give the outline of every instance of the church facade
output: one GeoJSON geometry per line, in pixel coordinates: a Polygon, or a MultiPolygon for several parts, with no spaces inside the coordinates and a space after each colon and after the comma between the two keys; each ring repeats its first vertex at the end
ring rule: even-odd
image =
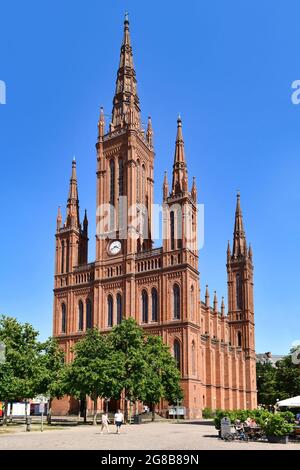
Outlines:
{"type": "MultiPolygon", "coordinates": [[[[152,239],[154,172],[153,128],[149,117],[146,131],[142,127],[140,107],[130,38],[128,18],[125,18],[123,42],[121,48],[111,122],[106,126],[103,108],[100,113],[96,146],[96,168],[97,201],[96,221],[97,229],[95,262],[88,263],[88,221],[86,212],[82,224],[80,220],[76,167],[76,162],[72,161],[72,169],[65,221],[59,208],[57,219],[53,327],[53,334],[64,350],[67,362],[72,360],[72,347],[85,333],[88,328],[95,327],[105,333],[130,315],[150,334],[160,335],[173,353],[181,373],[181,383],[184,394],[184,404],[188,418],[199,418],[204,407],[228,409],[256,408],[256,364],[254,330],[253,278],[252,248],[247,246],[239,195],[237,199],[234,228],[233,245],[227,247],[228,311],[226,315],[223,297],[219,311],[216,292],[211,302],[207,285],[205,292],[205,301],[201,301],[198,264],[197,221],[197,191],[195,178],[189,188],[181,119],[177,119],[177,131],[171,185],[165,173],[162,191],[163,221],[163,242],[161,248],[154,248],[152,239]]],[[[65,414],[76,411],[76,401],[69,397],[53,402],[54,413],[65,414]]],[[[161,402],[160,409],[164,413],[168,405],[161,402]]]]}

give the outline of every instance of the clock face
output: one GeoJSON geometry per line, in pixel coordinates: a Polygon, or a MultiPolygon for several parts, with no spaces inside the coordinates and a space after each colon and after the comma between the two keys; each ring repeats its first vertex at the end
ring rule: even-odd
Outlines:
{"type": "Polygon", "coordinates": [[[116,241],[112,241],[109,246],[109,253],[113,255],[120,253],[121,249],[121,242],[118,240],[114,240],[116,241]]]}

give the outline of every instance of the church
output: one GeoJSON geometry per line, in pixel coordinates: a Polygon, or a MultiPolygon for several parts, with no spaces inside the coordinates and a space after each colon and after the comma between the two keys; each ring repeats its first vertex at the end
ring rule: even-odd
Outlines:
{"type": "MultiPolygon", "coordinates": [[[[86,211],[81,224],[75,159],[73,162],[65,218],[63,218],[59,207],[57,218],[53,321],[53,334],[65,352],[66,361],[72,361],[72,346],[82,338],[88,328],[96,327],[103,333],[109,332],[114,325],[131,316],[150,334],[160,335],[169,347],[176,360],[181,373],[181,384],[184,394],[183,404],[188,418],[200,418],[204,408],[219,409],[252,409],[257,407],[252,247],[247,245],[239,193],[237,197],[232,247],[228,242],[227,251],[228,307],[226,315],[223,297],[219,308],[216,292],[211,301],[207,285],[205,292],[205,301],[201,301],[197,233],[197,192],[196,181],[188,182],[181,117],[178,121],[171,185],[165,173],[162,191],[163,223],[162,247],[154,247],[152,236],[153,218],[154,163],[153,130],[150,117],[146,129],[142,126],[140,105],[129,30],[129,21],[126,15],[111,120],[105,124],[105,115],[101,107],[96,145],[96,247],[95,260],[88,263],[88,220],[86,211]]],[[[78,412],[79,403],[70,396],[53,402],[53,414],[66,414],[78,412]]],[[[158,408],[161,414],[166,415],[168,404],[162,402],[158,408]]],[[[99,401],[99,410],[104,405],[99,401]]]]}

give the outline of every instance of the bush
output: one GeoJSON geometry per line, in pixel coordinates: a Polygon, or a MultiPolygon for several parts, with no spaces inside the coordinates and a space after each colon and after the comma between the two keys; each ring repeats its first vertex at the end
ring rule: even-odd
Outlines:
{"type": "Polygon", "coordinates": [[[271,414],[263,424],[262,426],[264,431],[267,436],[285,436],[291,433],[293,429],[293,425],[291,423],[287,422],[285,418],[279,413],[275,414],[271,414]]]}
{"type": "Polygon", "coordinates": [[[203,409],[202,414],[203,418],[206,419],[214,418],[215,414],[215,412],[211,410],[212,409],[206,407],[206,408],[203,409]]]}

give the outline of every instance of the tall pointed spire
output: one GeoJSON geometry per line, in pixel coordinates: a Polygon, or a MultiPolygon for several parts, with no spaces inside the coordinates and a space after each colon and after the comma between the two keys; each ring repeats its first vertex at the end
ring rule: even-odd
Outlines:
{"type": "Polygon", "coordinates": [[[224,297],[222,297],[221,308],[221,316],[224,317],[225,315],[225,308],[224,297]]]}
{"type": "Polygon", "coordinates": [[[178,117],[177,122],[177,131],[175,151],[174,161],[173,168],[172,193],[177,194],[183,191],[187,191],[187,167],[185,159],[184,144],[182,132],[182,121],[179,115],[178,117]]]}
{"type": "Polygon", "coordinates": [[[234,229],[233,244],[232,257],[237,258],[245,255],[246,251],[246,238],[243,225],[243,219],[241,207],[240,202],[240,194],[238,191],[237,196],[237,200],[235,216],[235,224],[234,229]]]}
{"type": "Polygon", "coordinates": [[[205,303],[206,307],[209,307],[210,305],[210,297],[208,287],[208,285],[206,285],[205,298],[205,303]]]}
{"type": "Polygon", "coordinates": [[[130,121],[131,127],[141,131],[140,107],[137,92],[137,87],[136,74],[134,69],[132,48],[130,38],[128,14],[126,12],[124,23],[124,33],[123,42],[121,47],[119,67],[117,75],[115,95],[113,101],[112,120],[110,128],[111,131],[125,127],[130,121]]]}
{"type": "Polygon", "coordinates": [[[166,200],[169,194],[169,189],[168,182],[167,171],[164,172],[163,190],[163,200],[166,200]]]}
{"type": "Polygon", "coordinates": [[[151,148],[152,146],[153,148],[153,134],[152,121],[150,115],[148,118],[148,123],[147,127],[146,136],[148,142],[151,148]]]}
{"type": "Polygon", "coordinates": [[[218,305],[217,294],[215,290],[214,293],[213,308],[214,312],[218,312],[218,305]]]}
{"type": "Polygon", "coordinates": [[[61,208],[59,205],[58,209],[57,218],[57,230],[58,232],[61,227],[62,225],[62,219],[61,208]]]}
{"type": "Polygon", "coordinates": [[[79,209],[78,189],[77,186],[76,162],[75,157],[74,156],[72,163],[72,171],[70,181],[69,194],[67,204],[67,211],[66,226],[69,227],[73,226],[78,228],[80,226],[79,209]]]}
{"type": "Polygon", "coordinates": [[[191,197],[193,198],[194,202],[197,202],[197,192],[196,183],[196,179],[197,178],[193,177],[193,182],[191,190],[191,197]]]}

